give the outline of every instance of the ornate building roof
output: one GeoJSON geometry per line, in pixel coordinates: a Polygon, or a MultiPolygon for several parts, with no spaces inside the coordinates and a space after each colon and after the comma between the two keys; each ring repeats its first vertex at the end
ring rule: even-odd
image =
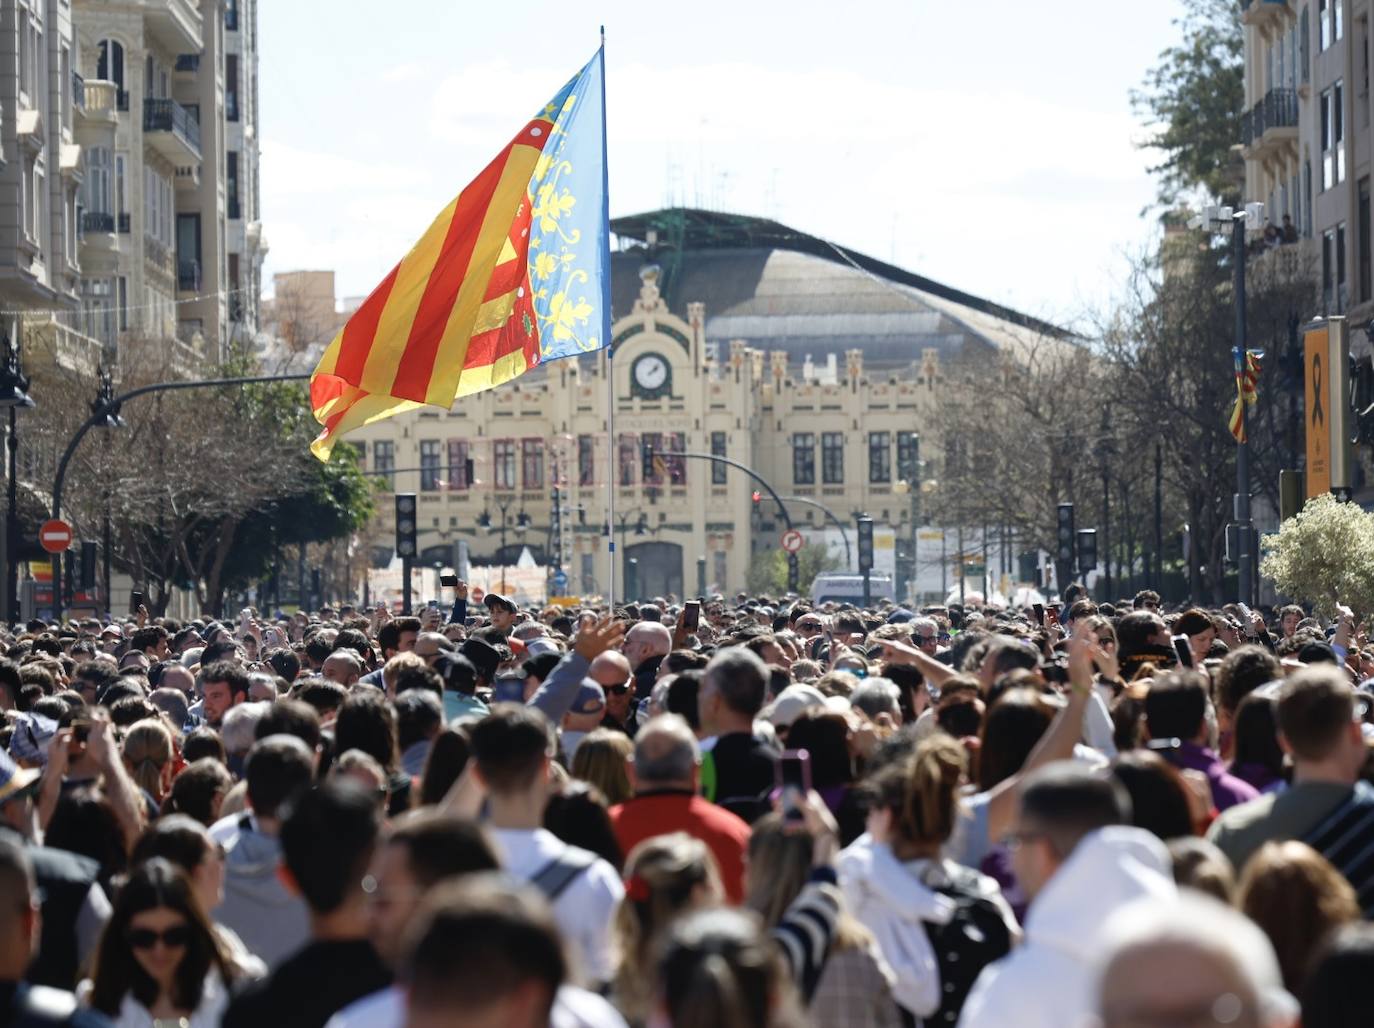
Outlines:
{"type": "Polygon", "coordinates": [[[787,352],[789,362],[824,364],[832,353],[839,361],[846,350],[862,349],[868,367],[898,368],[919,362],[923,349],[936,349],[943,361],[987,355],[994,350],[1018,349],[1029,336],[1045,336],[1068,341],[1072,335],[1059,327],[767,219],[690,209],[674,208],[612,220],[621,247],[613,256],[613,311],[617,318],[629,313],[640,288],[639,270],[650,263],[659,266],[659,286],[670,311],[685,318],[689,302],[702,301],[706,308],[705,338],[723,351],[729,340],[743,339],[756,349],[787,352]]]}

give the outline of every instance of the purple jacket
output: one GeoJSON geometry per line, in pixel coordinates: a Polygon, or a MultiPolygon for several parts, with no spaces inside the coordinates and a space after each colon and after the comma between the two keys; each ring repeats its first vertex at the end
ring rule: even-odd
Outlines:
{"type": "Polygon", "coordinates": [[[1214,806],[1219,812],[1259,797],[1260,793],[1254,786],[1228,773],[1224,764],[1215,751],[1191,742],[1183,741],[1177,750],[1164,751],[1164,755],[1178,768],[1202,771],[1209,781],[1214,806]]]}

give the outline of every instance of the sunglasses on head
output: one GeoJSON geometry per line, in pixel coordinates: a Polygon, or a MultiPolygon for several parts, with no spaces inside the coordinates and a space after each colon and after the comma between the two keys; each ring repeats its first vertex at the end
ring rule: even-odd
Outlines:
{"type": "Polygon", "coordinates": [[[151,949],[160,941],[169,949],[185,948],[190,941],[190,927],[183,923],[160,932],[150,929],[130,929],[125,936],[130,948],[142,950],[151,949]]]}

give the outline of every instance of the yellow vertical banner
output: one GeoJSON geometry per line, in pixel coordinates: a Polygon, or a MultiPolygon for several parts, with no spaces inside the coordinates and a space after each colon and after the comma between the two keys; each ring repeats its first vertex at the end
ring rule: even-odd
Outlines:
{"type": "Polygon", "coordinates": [[[1306,499],[1331,492],[1331,445],[1330,416],[1333,405],[1330,391],[1329,344],[1330,335],[1327,326],[1323,325],[1305,332],[1305,368],[1306,499]]]}

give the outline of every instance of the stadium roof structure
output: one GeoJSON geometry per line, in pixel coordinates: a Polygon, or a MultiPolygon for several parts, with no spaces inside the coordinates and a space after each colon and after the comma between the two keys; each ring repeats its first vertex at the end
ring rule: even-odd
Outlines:
{"type": "Polygon", "coordinates": [[[819,359],[851,349],[863,349],[868,364],[900,367],[919,361],[923,349],[936,348],[945,360],[1024,348],[1031,337],[1071,343],[1076,339],[1068,330],[769,219],[688,208],[671,208],[611,220],[620,248],[612,254],[614,314],[618,317],[629,312],[640,289],[639,270],[650,263],[659,266],[659,289],[670,310],[685,318],[687,303],[701,300],[706,306],[706,339],[718,345],[738,338],[761,350],[787,350],[790,360],[819,359]]]}

